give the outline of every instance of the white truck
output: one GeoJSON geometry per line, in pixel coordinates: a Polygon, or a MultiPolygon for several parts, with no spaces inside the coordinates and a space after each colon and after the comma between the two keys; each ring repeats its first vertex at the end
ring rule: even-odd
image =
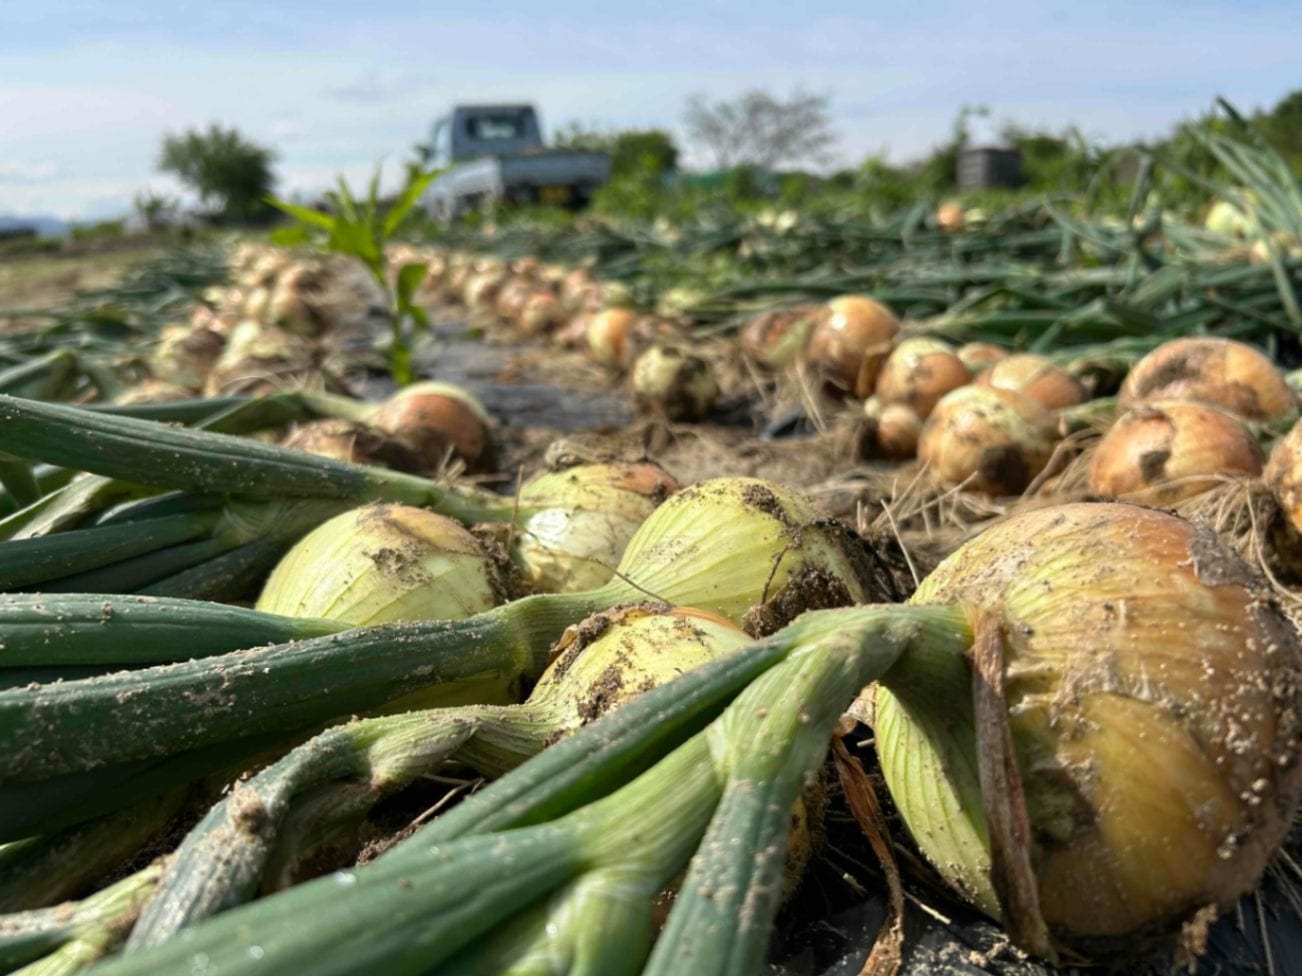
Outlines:
{"type": "Polygon", "coordinates": [[[437,121],[433,129],[431,163],[437,167],[452,167],[431,184],[425,203],[433,219],[448,223],[472,209],[494,201],[553,204],[576,208],[589,204],[594,191],[610,178],[610,159],[601,152],[544,148],[537,114],[531,104],[459,106],[437,121]]]}

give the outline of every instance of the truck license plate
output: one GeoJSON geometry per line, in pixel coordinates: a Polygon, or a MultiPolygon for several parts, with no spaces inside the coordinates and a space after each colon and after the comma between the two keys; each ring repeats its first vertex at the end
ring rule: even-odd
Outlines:
{"type": "Polygon", "coordinates": [[[544,186],[540,188],[539,197],[541,203],[555,205],[568,203],[571,198],[571,187],[563,185],[556,186],[544,186]]]}

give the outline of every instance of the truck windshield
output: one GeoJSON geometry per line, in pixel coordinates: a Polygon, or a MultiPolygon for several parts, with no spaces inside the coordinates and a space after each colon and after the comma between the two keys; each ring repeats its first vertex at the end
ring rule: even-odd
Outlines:
{"type": "Polygon", "coordinates": [[[467,123],[469,133],[472,138],[486,140],[497,140],[518,139],[525,135],[523,118],[517,114],[509,115],[486,115],[470,117],[467,123]]]}

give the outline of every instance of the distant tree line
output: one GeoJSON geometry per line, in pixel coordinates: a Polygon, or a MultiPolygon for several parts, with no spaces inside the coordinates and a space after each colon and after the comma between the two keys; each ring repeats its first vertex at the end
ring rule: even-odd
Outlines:
{"type": "MultiPolygon", "coordinates": [[[[797,90],[785,98],[755,89],[731,99],[712,99],[699,95],[689,99],[683,118],[686,141],[716,167],[716,176],[679,176],[680,149],[671,133],[661,129],[604,129],[572,123],[556,132],[553,142],[558,146],[602,151],[612,158],[612,182],[597,195],[596,208],[611,213],[646,218],[673,213],[677,193],[683,206],[693,205],[692,187],[735,203],[775,197],[794,204],[829,190],[851,192],[878,207],[889,208],[955,193],[958,154],[971,143],[971,119],[989,112],[969,105],[959,110],[948,137],[924,158],[901,165],[873,155],[854,168],[825,172],[836,137],[827,96],[797,90]]],[[[1220,166],[1196,132],[1230,126],[1227,118],[1210,114],[1179,124],[1167,138],[1148,145],[1104,146],[1090,140],[1074,125],[1055,130],[1006,123],[998,134],[1001,142],[1020,151],[1025,189],[1034,192],[1079,192],[1110,179],[1118,188],[1128,179],[1141,152],[1154,152],[1171,161],[1176,189],[1205,194],[1198,180],[1218,178],[1220,166]]],[[[236,129],[215,125],[164,137],[158,165],[193,190],[210,219],[230,223],[254,221],[268,214],[266,201],[275,188],[274,151],[245,139],[236,129]]],[[[1302,90],[1297,90],[1247,120],[1302,172],[1302,90]]],[[[175,209],[175,202],[146,195],[137,202],[142,217],[151,225],[175,209]]],[[[415,175],[429,163],[428,146],[420,146],[407,168],[415,175]]]]}

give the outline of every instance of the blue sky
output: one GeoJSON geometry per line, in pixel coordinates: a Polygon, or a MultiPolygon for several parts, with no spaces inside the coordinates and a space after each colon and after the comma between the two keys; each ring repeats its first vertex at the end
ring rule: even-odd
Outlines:
{"type": "Polygon", "coordinates": [[[1003,2],[819,3],[662,0],[630,7],[608,2],[426,2],[375,0],[368,5],[292,0],[118,3],[104,0],[0,0],[0,212],[97,217],[122,213],[139,190],[178,191],[153,170],[162,133],[220,121],[277,150],[282,192],[311,191],[341,173],[359,179],[384,155],[392,171],[438,113],[455,101],[528,100],[538,105],[549,128],[573,120],[596,125],[679,127],[684,103],[695,92],[725,98],[759,86],[785,95],[798,87],[830,95],[842,164],[882,151],[896,162],[916,157],[944,138],[962,103],[988,104],[995,120],[1060,126],[1075,122],[1090,136],[1108,141],[1156,135],[1206,109],[1218,93],[1246,109],[1267,106],[1302,83],[1302,0],[1209,0],[1064,3],[1003,2]]]}

